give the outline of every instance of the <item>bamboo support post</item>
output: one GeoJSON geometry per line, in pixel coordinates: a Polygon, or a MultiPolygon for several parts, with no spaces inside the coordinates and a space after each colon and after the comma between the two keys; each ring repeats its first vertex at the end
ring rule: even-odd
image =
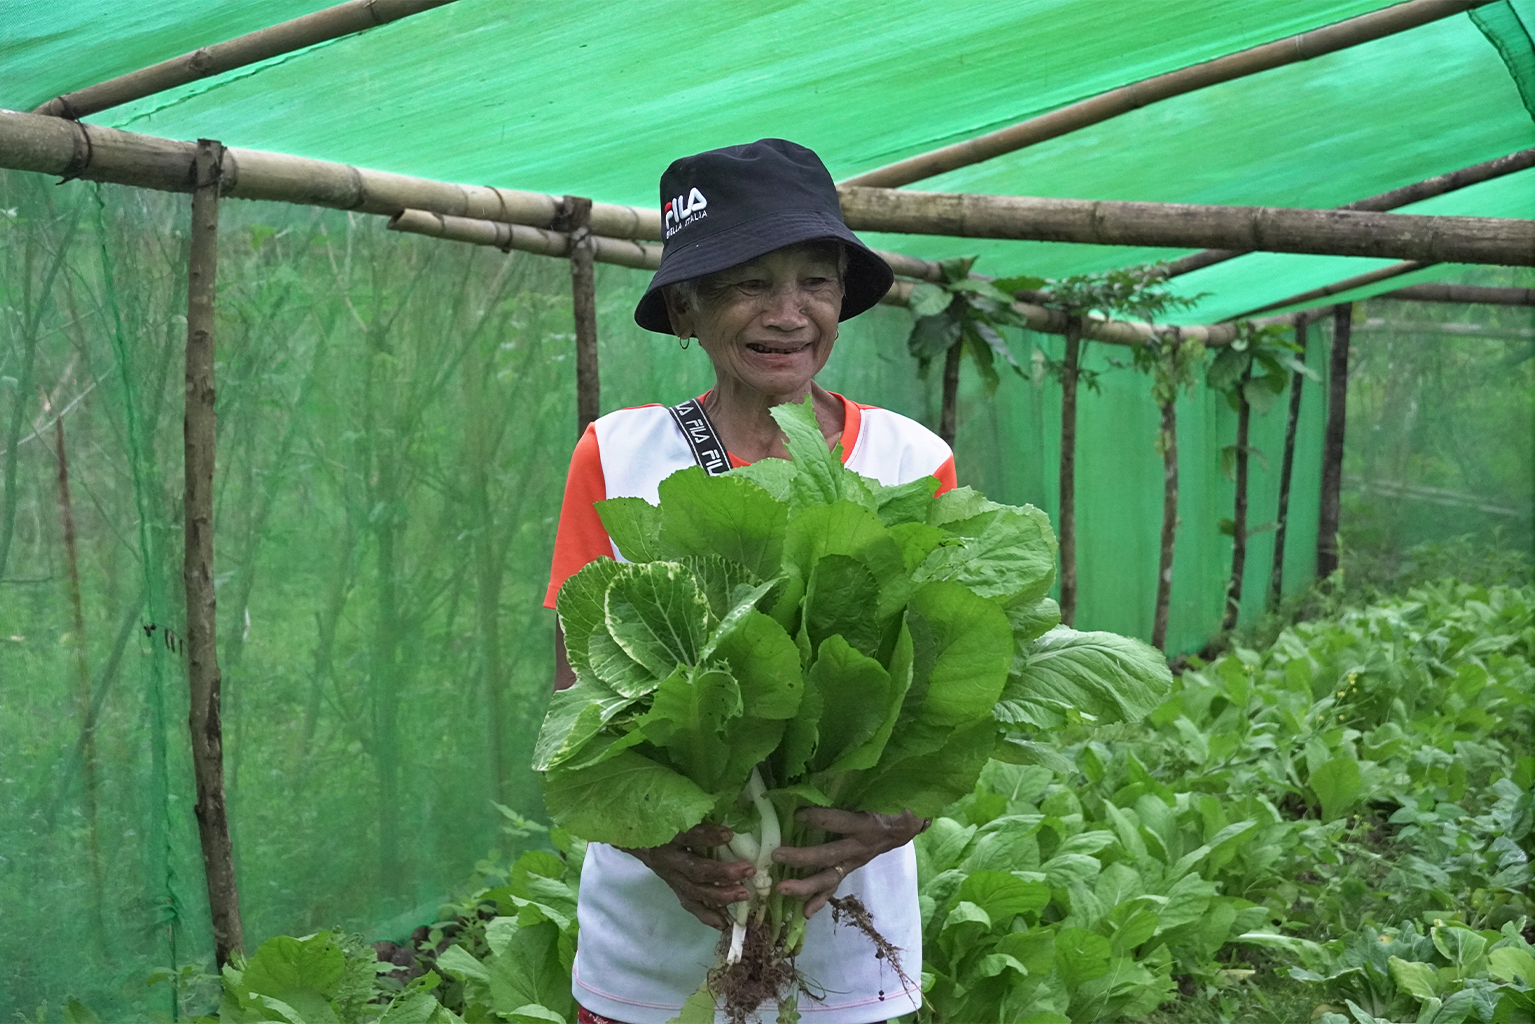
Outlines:
{"type": "Polygon", "coordinates": [[[845,220],[855,230],[1114,245],[1216,248],[1522,266],[1532,266],[1536,237],[1531,221],[1508,218],[1430,216],[1354,211],[1081,200],[844,187],[839,190],[845,220]]]}
{"type": "Polygon", "coordinates": [[[898,187],[1034,145],[1172,97],[1369,42],[1466,11],[1490,0],[1410,0],[1384,9],[1129,84],[985,135],[909,158],[847,179],[845,185],[898,187]]]}
{"type": "MultiPolygon", "coordinates": [[[[1267,601],[1267,608],[1272,611],[1277,609],[1282,596],[1283,574],[1290,493],[1293,471],[1295,447],[1305,374],[1295,371],[1292,375],[1286,429],[1283,446],[1276,519],[1276,528],[1267,601]]],[[[1307,337],[1307,325],[1299,321],[1295,327],[1295,341],[1299,348],[1297,360],[1304,363],[1306,359],[1307,337]]]]}
{"type": "Polygon", "coordinates": [[[957,428],[957,412],[959,373],[962,341],[957,339],[946,352],[942,381],[940,419],[938,433],[942,440],[953,450],[957,428]]]}
{"type": "Polygon", "coordinates": [[[51,99],[34,110],[36,114],[77,119],[178,86],[330,40],[350,35],[449,3],[453,0],[351,0],[345,3],[215,44],[51,99]]]}
{"type": "MultiPolygon", "coordinates": [[[[1336,209],[1374,212],[1384,212],[1532,167],[1536,160],[1536,150],[1527,149],[1452,172],[1437,176],[1344,205],[1336,209]]],[[[1164,264],[1167,278],[1172,278],[1247,254],[1240,250],[1206,249],[1164,264]]]]}
{"type": "Polygon", "coordinates": [[[1067,317],[1061,374],[1061,408],[1060,447],[1058,473],[1058,546],[1061,567],[1059,592],[1061,623],[1071,627],[1074,623],[1077,592],[1077,574],[1075,554],[1075,456],[1077,411],[1077,398],[1083,317],[1074,315],[1067,317]]]}
{"type": "Polygon", "coordinates": [[[567,233],[572,280],[573,312],[575,330],[578,439],[600,414],[600,390],[595,303],[594,245],[589,227],[592,201],[585,197],[565,196],[558,226],[567,233]]]}
{"type": "Polygon", "coordinates": [[[1317,544],[1316,577],[1326,581],[1339,567],[1338,531],[1340,518],[1340,497],[1346,424],[1347,392],[1352,304],[1344,303],[1333,307],[1334,329],[1329,361],[1328,401],[1323,455],[1317,544]]]}
{"type": "Polygon", "coordinates": [[[189,723],[197,797],[195,809],[203,853],[217,963],[221,967],[244,946],[223,779],[220,678],[216,647],[216,605],[213,572],[213,480],[215,465],[214,319],[220,167],[223,148],[218,141],[198,140],[193,196],[188,291],[184,439],[184,584],[187,608],[188,671],[190,698],[189,723]]]}
{"type": "Polygon", "coordinates": [[[1376,298],[1463,304],[1479,304],[1525,306],[1533,306],[1533,290],[1529,288],[1506,288],[1479,286],[1428,283],[1409,286],[1378,294],[1376,298]]]}

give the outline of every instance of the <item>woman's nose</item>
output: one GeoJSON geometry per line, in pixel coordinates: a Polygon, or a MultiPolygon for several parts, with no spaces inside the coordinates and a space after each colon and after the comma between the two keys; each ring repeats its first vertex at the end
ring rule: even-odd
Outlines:
{"type": "Polygon", "coordinates": [[[771,325],[786,328],[794,328],[804,325],[809,319],[806,313],[806,298],[802,289],[796,286],[774,288],[768,298],[768,304],[765,314],[765,322],[771,325]]]}

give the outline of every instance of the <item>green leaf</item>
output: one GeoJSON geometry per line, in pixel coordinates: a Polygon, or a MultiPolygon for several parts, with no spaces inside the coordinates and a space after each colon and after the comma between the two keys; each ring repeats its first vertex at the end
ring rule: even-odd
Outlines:
{"type": "Polygon", "coordinates": [[[1239,349],[1232,346],[1226,346],[1221,349],[1206,370],[1207,386],[1219,391],[1225,391],[1235,386],[1242,378],[1247,371],[1252,359],[1251,353],[1245,349],[1239,349]]]}
{"type": "Polygon", "coordinates": [[[1039,724],[1042,720],[1036,708],[1074,708],[1103,721],[1138,721],[1155,707],[1171,687],[1171,674],[1161,653],[1140,641],[1106,632],[1081,632],[1059,626],[1039,638],[1026,650],[1023,667],[1011,676],[994,713],[1002,723],[1016,725],[1039,724]]]}
{"type": "Polygon", "coordinates": [[[733,468],[720,475],[741,477],[751,481],[766,491],[775,499],[782,502],[788,502],[796,472],[794,462],[777,458],[763,458],[753,463],[733,468]]]}
{"type": "Polygon", "coordinates": [[[1167,894],[1167,901],[1158,911],[1159,922],[1155,934],[1161,934],[1171,929],[1197,921],[1204,915],[1217,890],[1217,885],[1196,875],[1184,875],[1167,894]]]}
{"type": "Polygon", "coordinates": [[[702,822],[717,800],[691,780],[629,749],[615,757],[588,768],[568,771],[554,770],[544,775],[545,804],[553,822],[584,838],[629,848],[656,846],[666,843],[678,833],[702,822]]]}
{"type": "Polygon", "coordinates": [[[981,598],[962,585],[950,582],[927,582],[914,589],[907,619],[914,643],[914,678],[909,694],[909,706],[914,696],[921,700],[915,711],[921,721],[938,726],[958,726],[988,715],[1002,692],[1013,657],[1012,633],[1005,615],[996,605],[981,598]]]}
{"type": "Polygon", "coordinates": [[[1511,946],[1504,946],[1493,950],[1488,954],[1489,972],[1492,977],[1505,982],[1514,982],[1517,978],[1523,980],[1526,985],[1530,985],[1536,978],[1536,959],[1527,951],[1511,946]]]}
{"type": "Polygon", "coordinates": [[[560,1014],[541,1005],[535,1004],[526,1004],[503,1014],[503,1019],[513,1024],[567,1024],[566,1019],[560,1014]]]}
{"type": "Polygon", "coordinates": [[[958,898],[982,908],[995,926],[1006,927],[1018,914],[1039,913],[1050,901],[1050,889],[1044,882],[1026,881],[1006,872],[991,870],[971,871],[959,888],[958,898]]]}
{"type": "Polygon", "coordinates": [[[1025,765],[1039,765],[1059,774],[1070,776],[1076,772],[1076,766],[1055,748],[1047,744],[1023,739],[1018,736],[1000,736],[991,756],[997,760],[1012,764],[1025,765]]]}
{"type": "Polygon", "coordinates": [[[896,735],[887,745],[880,764],[863,774],[847,795],[852,801],[850,805],[882,813],[898,813],[906,808],[921,816],[934,817],[949,804],[972,789],[995,744],[996,726],[989,718],[968,723],[944,734],[944,738],[935,749],[922,742],[898,745],[896,735]]]}
{"type": "Polygon", "coordinates": [[[920,361],[925,363],[944,355],[960,340],[963,327],[961,319],[947,312],[916,318],[907,342],[909,353],[920,361]]]}
{"type": "Polygon", "coordinates": [[[729,474],[709,477],[701,467],[693,466],[670,475],[660,483],[660,539],[673,556],[716,556],[745,566],[760,579],[770,579],[778,574],[789,506],[743,475],[729,474]]]}
{"type": "Polygon", "coordinates": [[[620,497],[596,502],[593,506],[610,538],[625,558],[632,562],[644,562],[662,559],[665,555],[660,539],[661,509],[638,497],[620,497]]]}
{"type": "Polygon", "coordinates": [[[949,291],[935,284],[927,282],[916,282],[909,296],[908,305],[914,316],[920,319],[941,314],[949,307],[953,297],[949,291]]]}
{"type": "MultiPolygon", "coordinates": [[[[615,693],[625,698],[640,698],[653,691],[658,681],[656,676],[629,656],[608,631],[604,628],[593,630],[588,639],[586,660],[589,672],[615,693]]],[[[578,680],[587,675],[578,670],[578,680]]]]}
{"type": "Polygon", "coordinates": [[[628,655],[659,679],[669,676],[680,665],[693,665],[716,624],[708,602],[691,573],[681,564],[670,562],[655,562],[638,565],[625,565],[609,585],[606,601],[606,622],[609,634],[628,655]]]}
{"type": "Polygon", "coordinates": [[[1028,275],[1020,275],[995,279],[992,283],[996,289],[1010,296],[1019,291],[1039,291],[1046,288],[1047,282],[1044,278],[1028,275]]]}
{"type": "Polygon", "coordinates": [[[622,568],[621,564],[607,558],[600,558],[590,563],[567,579],[557,596],[557,612],[566,643],[568,662],[578,671],[587,667],[588,638],[594,629],[605,629],[605,603],[608,586],[622,568]]]}
{"type": "Polygon", "coordinates": [[[940,484],[934,476],[925,476],[902,484],[889,487],[875,482],[872,486],[876,504],[876,511],[883,524],[894,527],[899,524],[921,524],[925,522],[935,492],[940,484]]]}
{"type": "Polygon", "coordinates": [[[963,281],[969,276],[971,269],[979,257],[973,256],[953,257],[939,261],[940,268],[947,282],[952,285],[958,282],[963,281]]]}
{"type": "MultiPolygon", "coordinates": [[[[489,983],[493,1010],[505,1017],[529,1013],[529,1006],[554,1009],[557,1018],[575,1019],[575,1006],[570,991],[570,975],[561,963],[558,950],[559,931],[554,924],[544,923],[518,930],[504,949],[491,959],[489,983]]],[[[531,1015],[530,1020],[548,1019],[531,1015]]]]}
{"type": "Polygon", "coordinates": [[[883,665],[854,648],[841,636],[833,635],[820,645],[817,660],[808,672],[808,684],[820,691],[824,706],[839,709],[836,715],[823,717],[818,732],[818,744],[812,769],[839,771],[872,767],[878,761],[884,745],[871,742],[892,712],[892,680],[883,665]]]}
{"type": "MultiPolygon", "coordinates": [[[[1031,506],[1013,507],[987,502],[979,508],[972,503],[969,516],[934,522],[931,514],[930,525],[941,526],[959,541],[937,547],[912,576],[914,581],[949,580],[962,584],[980,596],[999,599],[1003,604],[1035,603],[1045,596],[1054,578],[1056,542],[1046,515],[1031,506]]],[[[938,510],[947,494],[933,506],[938,510]]]]}
{"type": "Polygon", "coordinates": [[[1047,597],[1034,604],[1015,604],[1008,607],[1006,612],[1018,643],[1025,644],[1038,638],[1060,624],[1061,614],[1059,605],[1055,599],[1047,597]]]}
{"type": "Polygon", "coordinates": [[[345,954],[329,932],[322,932],[306,939],[278,936],[264,942],[247,964],[242,977],[242,987],[252,995],[268,997],[292,1008],[305,1024],[324,1024],[337,1019],[331,1002],[345,974],[345,954]]]}
{"type": "MultiPolygon", "coordinates": [[[[808,396],[802,404],[786,403],[774,407],[769,411],[784,433],[796,472],[791,484],[791,507],[796,508],[819,504],[827,504],[856,495],[858,477],[843,467],[840,460],[841,445],[830,451],[815,415],[812,396],[808,396]]],[[[773,575],[766,571],[762,575],[773,575]]]]}
{"type": "Polygon", "coordinates": [[[814,651],[830,636],[839,635],[858,650],[871,657],[879,652],[885,624],[876,613],[880,603],[880,587],[874,575],[864,563],[848,555],[828,554],[819,559],[811,572],[807,586],[804,609],[804,621],[814,651]]]}
{"type": "Polygon", "coordinates": [[[1398,987],[1421,1000],[1438,998],[1439,987],[1434,968],[1428,963],[1406,961],[1396,956],[1389,956],[1388,961],[1391,976],[1398,987]]]}
{"type": "Polygon", "coordinates": [[[1075,988],[1088,981],[1108,973],[1112,953],[1109,939],[1082,928],[1073,927],[1060,929],[1055,938],[1056,963],[1069,987],[1075,988]]]}
{"type": "Polygon", "coordinates": [[[650,709],[639,721],[639,728],[651,743],[665,748],[674,765],[687,777],[708,792],[720,791],[732,759],[732,745],[726,731],[727,722],[742,715],[743,705],[739,687],[730,672],[722,668],[680,669],[659,684],[650,709]]]}
{"type": "Polygon", "coordinates": [[[1255,378],[1245,382],[1243,386],[1243,396],[1255,414],[1262,415],[1266,414],[1274,404],[1277,394],[1271,387],[1267,378],[1255,378]]]}
{"type": "Polygon", "coordinates": [[[1359,765],[1355,759],[1347,754],[1341,754],[1312,770],[1307,783],[1320,802],[1322,820],[1326,822],[1336,820],[1354,805],[1362,793],[1362,778],[1359,765]]]}
{"type": "Polygon", "coordinates": [[[686,999],[677,1016],[669,1020],[666,1024],[714,1024],[716,1017],[716,995],[709,989],[707,979],[695,992],[686,999]]]}
{"type": "Polygon", "coordinates": [[[727,633],[724,623],[720,632],[710,642],[714,657],[723,658],[738,681],[745,715],[753,718],[774,720],[791,718],[796,714],[805,691],[799,650],[794,641],[772,617],[753,610],[734,622],[727,633]]]}
{"type": "Polygon", "coordinates": [[[544,722],[536,742],[533,761],[534,771],[545,771],[570,759],[613,717],[634,703],[634,699],[614,693],[593,677],[581,675],[575,685],[553,694],[544,722]]]}

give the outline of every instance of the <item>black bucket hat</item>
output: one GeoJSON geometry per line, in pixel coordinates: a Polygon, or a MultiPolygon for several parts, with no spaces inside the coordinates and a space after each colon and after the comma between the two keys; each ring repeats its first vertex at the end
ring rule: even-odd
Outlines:
{"type": "Polygon", "coordinates": [[[810,149],[785,140],[771,138],[679,158],[666,169],[660,181],[664,244],[660,266],[635,310],[635,322],[650,331],[672,333],[662,291],[664,286],[722,271],[788,245],[819,239],[842,241],[849,257],[839,320],[845,320],[874,306],[890,289],[894,276],[888,264],[861,242],[844,223],[835,184],[819,157],[810,149]]]}

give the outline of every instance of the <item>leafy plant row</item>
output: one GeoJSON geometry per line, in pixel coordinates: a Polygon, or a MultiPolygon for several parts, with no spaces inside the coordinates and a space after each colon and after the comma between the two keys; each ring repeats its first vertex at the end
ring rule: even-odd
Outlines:
{"type": "MultiPolygon", "coordinates": [[[[1532,1010],[1532,787],[1533,601],[1531,590],[1483,589],[1448,581],[1333,618],[1291,626],[1265,651],[1243,649],[1182,672],[1168,698],[1140,724],[1101,726],[1077,711],[1035,740],[1042,764],[989,763],[974,791],[952,804],[917,841],[924,937],[922,1021],[1093,1022],[1156,1016],[1182,1020],[1240,1019],[1262,986],[1288,991],[1324,1024],[1530,1020],[1532,1010]]],[[[226,971],[219,1020],[573,1022],[568,974],[577,936],[574,910],[584,843],[509,813],[512,836],[544,839],[508,866],[479,865],[488,886],[450,905],[401,963],[369,963],[373,950],[337,933],[268,940],[241,970],[226,971]]]]}

